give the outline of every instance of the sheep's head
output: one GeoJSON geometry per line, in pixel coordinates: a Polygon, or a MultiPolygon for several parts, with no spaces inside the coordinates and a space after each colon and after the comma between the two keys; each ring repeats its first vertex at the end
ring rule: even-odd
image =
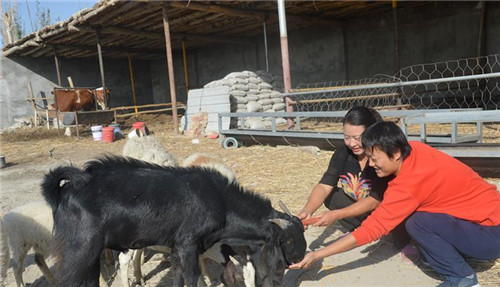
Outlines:
{"type": "Polygon", "coordinates": [[[255,275],[256,271],[254,266],[249,255],[245,258],[239,255],[235,255],[234,257],[230,255],[229,258],[230,260],[227,265],[221,277],[221,282],[223,282],[224,286],[237,287],[255,287],[255,275]]]}

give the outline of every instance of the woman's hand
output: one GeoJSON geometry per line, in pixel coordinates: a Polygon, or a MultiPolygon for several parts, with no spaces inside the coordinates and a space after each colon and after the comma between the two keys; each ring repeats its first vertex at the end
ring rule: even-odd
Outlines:
{"type": "Polygon", "coordinates": [[[287,268],[292,269],[296,269],[309,268],[315,262],[321,259],[322,258],[318,257],[316,252],[312,251],[312,252],[307,253],[301,262],[294,264],[291,265],[287,268]]]}
{"type": "Polygon", "coordinates": [[[299,219],[304,220],[302,219],[307,219],[312,217],[312,214],[305,210],[302,210],[297,216],[299,219]]]}
{"type": "Polygon", "coordinates": [[[319,220],[315,223],[312,225],[317,227],[324,226],[329,226],[333,224],[338,220],[342,218],[338,210],[332,210],[323,213],[315,217],[319,218],[319,220]]]}

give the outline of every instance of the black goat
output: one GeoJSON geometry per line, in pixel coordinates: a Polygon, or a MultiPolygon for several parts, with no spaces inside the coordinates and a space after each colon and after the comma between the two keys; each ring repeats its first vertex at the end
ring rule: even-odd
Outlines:
{"type": "Polygon", "coordinates": [[[299,218],[273,210],[269,200],[246,190],[215,171],[196,167],[187,168],[165,167],[123,157],[106,157],[88,162],[84,170],[71,167],[58,167],[46,175],[42,184],[42,194],[53,210],[56,251],[60,260],[60,276],[58,285],[66,287],[79,286],[98,286],[99,270],[99,256],[104,248],[119,250],[136,249],[154,245],[172,246],[172,268],[174,272],[174,286],[183,286],[185,280],[187,286],[196,286],[199,275],[198,256],[217,242],[230,244],[268,245],[282,253],[286,264],[298,262],[304,257],[306,245],[303,226],[299,218]]]}

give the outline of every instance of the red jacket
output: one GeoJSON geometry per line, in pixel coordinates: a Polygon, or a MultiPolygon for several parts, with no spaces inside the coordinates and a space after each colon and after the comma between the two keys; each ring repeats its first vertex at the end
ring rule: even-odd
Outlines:
{"type": "Polygon", "coordinates": [[[470,168],[456,159],[440,151],[420,142],[410,142],[412,150],[410,154],[404,161],[397,176],[390,182],[379,207],[352,233],[356,240],[358,246],[374,241],[387,234],[407,217],[416,211],[435,213],[444,213],[462,219],[486,226],[495,226],[500,224],[500,194],[494,185],[488,183],[470,168]]]}

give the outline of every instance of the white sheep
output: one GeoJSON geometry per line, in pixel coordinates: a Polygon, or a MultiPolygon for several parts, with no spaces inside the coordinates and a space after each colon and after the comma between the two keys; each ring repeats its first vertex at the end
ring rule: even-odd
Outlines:
{"type": "Polygon", "coordinates": [[[169,166],[178,166],[178,161],[170,154],[168,152],[158,138],[152,135],[148,135],[146,136],[129,138],[123,148],[122,155],[160,165],[169,166]]]}
{"type": "MultiPolygon", "coordinates": [[[[54,285],[56,284],[56,280],[47,265],[45,259],[51,255],[52,241],[53,218],[52,209],[43,201],[38,201],[25,204],[15,208],[8,212],[0,221],[0,287],[4,287],[10,257],[13,261],[13,269],[17,287],[26,287],[22,277],[23,264],[29,250],[33,247],[35,254],[35,262],[40,269],[47,281],[54,285]]],[[[101,273],[100,280],[101,286],[108,286],[101,273]]]]}
{"type": "Polygon", "coordinates": [[[0,244],[0,286],[4,286],[4,281],[6,277],[10,256],[9,247],[12,254],[14,275],[18,287],[25,286],[22,276],[24,261],[29,250],[33,248],[35,252],[35,261],[45,277],[50,283],[55,284],[55,281],[44,259],[49,256],[51,252],[52,230],[53,224],[52,209],[44,202],[32,202],[13,209],[4,216],[0,225],[0,231],[1,235],[0,244]]]}

